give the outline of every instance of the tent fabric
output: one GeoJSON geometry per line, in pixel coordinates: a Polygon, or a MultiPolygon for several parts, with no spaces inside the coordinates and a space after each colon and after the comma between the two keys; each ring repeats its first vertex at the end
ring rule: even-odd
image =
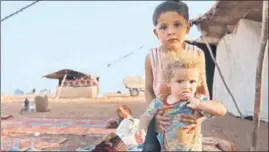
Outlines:
{"type": "Polygon", "coordinates": [[[216,4],[203,15],[190,21],[194,24],[199,24],[203,33],[211,43],[217,43],[225,34],[230,33],[235,29],[238,22],[242,18],[259,22],[263,21],[262,20],[262,9],[263,1],[244,1],[241,0],[237,1],[217,1],[216,4]]]}
{"type": "MultiPolygon", "coordinates": [[[[61,94],[60,92],[59,98],[96,98],[98,96],[99,92],[99,88],[98,86],[82,87],[71,87],[65,86],[67,87],[62,87],[61,90],[61,94]]],[[[57,94],[60,90],[60,87],[57,87],[56,90],[57,94]]]]}
{"type": "MultiPolygon", "coordinates": [[[[260,45],[260,41],[261,29],[260,30],[261,23],[249,20],[243,19],[239,21],[239,23],[236,32],[225,36],[221,39],[217,47],[217,52],[216,59],[219,65],[225,79],[235,98],[240,110],[244,117],[249,116],[253,116],[254,111],[255,91],[256,69],[260,45]]],[[[226,107],[228,111],[237,116],[239,115],[231,98],[223,84],[218,72],[219,71],[215,71],[214,75],[213,94],[213,98],[221,101],[226,107]]],[[[265,59],[262,92],[262,102],[261,119],[268,122],[268,57],[268,53],[265,59]]]]}
{"type": "Polygon", "coordinates": [[[77,71],[69,69],[63,69],[58,71],[42,76],[44,77],[52,79],[63,79],[63,78],[67,73],[67,77],[73,77],[84,76],[82,77],[86,76],[90,76],[90,74],[88,74],[77,71]]]}

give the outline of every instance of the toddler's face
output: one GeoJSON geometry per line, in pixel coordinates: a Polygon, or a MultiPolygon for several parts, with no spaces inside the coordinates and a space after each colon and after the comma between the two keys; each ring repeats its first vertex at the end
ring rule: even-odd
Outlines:
{"type": "Polygon", "coordinates": [[[183,43],[185,39],[186,34],[189,32],[190,26],[186,20],[185,21],[184,17],[177,12],[172,11],[168,11],[161,14],[158,19],[158,23],[155,28],[154,31],[154,33],[158,39],[159,39],[162,44],[169,48],[175,48],[183,43]]]}
{"type": "Polygon", "coordinates": [[[192,68],[188,69],[184,68],[181,68],[174,71],[174,76],[171,80],[169,86],[170,84],[171,90],[171,94],[176,97],[179,98],[183,96],[193,96],[195,93],[200,80],[199,77],[199,69],[197,68],[192,68]]]}

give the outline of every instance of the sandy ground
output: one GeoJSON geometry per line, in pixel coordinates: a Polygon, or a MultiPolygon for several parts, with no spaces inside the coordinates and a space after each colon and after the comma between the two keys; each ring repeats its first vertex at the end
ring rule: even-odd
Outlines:
{"type": "MultiPolygon", "coordinates": [[[[144,111],[148,104],[141,102],[131,102],[111,103],[107,103],[73,102],[67,102],[69,103],[57,102],[59,103],[51,102],[49,104],[50,112],[42,113],[25,113],[20,116],[19,112],[22,107],[23,103],[16,103],[1,103],[1,114],[11,114],[16,117],[41,118],[61,119],[65,118],[70,119],[100,119],[104,120],[108,119],[112,117],[116,117],[115,109],[121,104],[125,104],[131,108],[135,117],[139,117],[142,112],[144,111]]],[[[242,120],[228,114],[223,117],[205,121],[202,125],[202,131],[204,136],[208,136],[221,138],[232,142],[236,144],[237,150],[242,151],[248,151],[251,143],[251,136],[253,125],[251,121],[246,120],[242,120]]],[[[97,143],[100,141],[100,137],[84,136],[66,135],[62,135],[69,139],[59,148],[62,149],[74,150],[81,146],[86,146],[93,143],[97,143]]],[[[262,122],[260,127],[259,142],[259,150],[264,151],[268,151],[268,124],[262,122]]]]}

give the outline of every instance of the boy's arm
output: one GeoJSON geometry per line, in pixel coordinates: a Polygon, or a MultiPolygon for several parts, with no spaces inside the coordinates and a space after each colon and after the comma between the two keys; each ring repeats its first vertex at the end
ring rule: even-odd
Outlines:
{"type": "Polygon", "coordinates": [[[156,97],[153,89],[153,76],[151,63],[150,59],[150,55],[149,53],[146,57],[145,64],[145,99],[147,103],[151,102],[156,97]]]}
{"type": "Polygon", "coordinates": [[[158,99],[154,99],[150,104],[146,110],[140,118],[139,124],[138,126],[138,130],[144,130],[146,132],[149,125],[151,121],[154,117],[158,110],[160,106],[160,101],[158,99]]]}
{"type": "Polygon", "coordinates": [[[197,106],[197,110],[198,110],[204,115],[209,118],[211,118],[213,116],[224,116],[226,114],[226,110],[225,106],[218,101],[214,100],[207,100],[207,98],[206,97],[202,97],[200,104],[197,106]]]}
{"type": "Polygon", "coordinates": [[[198,52],[200,57],[202,61],[201,69],[202,71],[202,76],[201,80],[202,80],[200,85],[197,89],[197,93],[199,94],[203,94],[207,96],[208,99],[210,99],[209,91],[208,89],[206,75],[206,64],[204,52],[201,49],[197,48],[198,49],[200,50],[198,52]]]}

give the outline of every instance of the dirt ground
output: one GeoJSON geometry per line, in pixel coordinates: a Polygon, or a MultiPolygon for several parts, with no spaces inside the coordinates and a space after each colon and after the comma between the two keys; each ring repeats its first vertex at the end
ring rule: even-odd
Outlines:
{"type": "MultiPolygon", "coordinates": [[[[135,117],[139,117],[142,112],[144,111],[148,104],[142,102],[138,102],[104,103],[75,102],[67,102],[69,103],[57,102],[59,103],[51,102],[49,104],[50,112],[42,113],[25,113],[22,115],[18,114],[24,103],[16,103],[1,103],[1,114],[11,114],[16,117],[40,118],[61,119],[100,119],[104,120],[108,119],[112,117],[116,117],[115,109],[121,104],[125,104],[131,108],[135,117]]],[[[246,120],[242,120],[228,114],[223,117],[205,121],[202,125],[202,130],[203,136],[208,136],[221,138],[235,143],[238,151],[248,151],[251,144],[251,136],[253,125],[252,121],[246,120]]],[[[90,144],[97,143],[100,141],[100,137],[86,136],[64,135],[62,136],[69,139],[59,148],[62,149],[74,150],[82,146],[86,146],[90,144]]],[[[259,137],[259,151],[268,151],[268,124],[261,122],[259,137]]]]}

